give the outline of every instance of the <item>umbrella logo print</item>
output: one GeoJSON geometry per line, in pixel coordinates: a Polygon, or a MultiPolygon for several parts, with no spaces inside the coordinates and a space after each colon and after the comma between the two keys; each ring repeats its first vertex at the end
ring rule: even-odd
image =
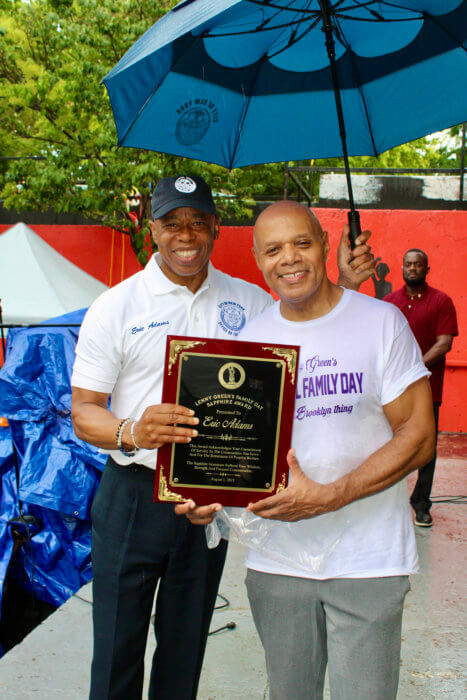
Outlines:
{"type": "Polygon", "coordinates": [[[190,146],[199,143],[208,130],[212,122],[218,121],[218,112],[214,104],[203,97],[202,99],[190,100],[178,109],[176,113],[181,114],[176,125],[175,135],[176,139],[180,144],[190,146]]]}
{"type": "Polygon", "coordinates": [[[178,119],[175,135],[178,142],[184,145],[193,145],[199,142],[208,130],[211,122],[210,112],[204,107],[199,106],[191,108],[187,111],[178,119]]]}

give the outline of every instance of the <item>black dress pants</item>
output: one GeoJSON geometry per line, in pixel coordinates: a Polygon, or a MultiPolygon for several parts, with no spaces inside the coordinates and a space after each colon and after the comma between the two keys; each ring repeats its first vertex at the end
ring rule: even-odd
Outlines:
{"type": "Polygon", "coordinates": [[[119,466],[109,457],[92,508],[92,541],[94,649],[91,676],[90,700],[140,700],[143,688],[145,647],[156,587],[159,582],[156,602],[155,631],[157,646],[153,659],[149,693],[150,700],[191,700],[195,698],[212,614],[225,559],[227,544],[225,540],[214,550],[207,549],[204,527],[191,525],[187,518],[174,515],[174,505],[153,503],[154,471],[137,465],[127,467],[119,466]]]}
{"type": "Polygon", "coordinates": [[[434,476],[436,461],[436,449],[438,433],[438,429],[440,402],[433,402],[433,406],[435,421],[436,438],[435,451],[432,460],[423,467],[418,470],[418,476],[416,484],[410,498],[411,505],[416,512],[429,513],[432,503],[430,499],[431,492],[434,476]]]}

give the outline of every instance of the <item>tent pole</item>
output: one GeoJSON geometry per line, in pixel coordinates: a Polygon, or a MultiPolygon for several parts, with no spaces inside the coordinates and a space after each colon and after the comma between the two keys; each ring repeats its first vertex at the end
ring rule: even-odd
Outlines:
{"type": "Polygon", "coordinates": [[[352,249],[355,247],[355,240],[361,232],[359,212],[355,209],[348,156],[343,110],[339,86],[339,82],[335,59],[335,47],[333,33],[335,26],[331,18],[330,6],[328,0],[319,0],[322,13],[326,47],[330,63],[334,94],[338,120],[340,136],[342,145],[349,200],[350,211],[348,213],[348,220],[350,228],[349,238],[352,249]]]}
{"type": "Polygon", "coordinates": [[[3,320],[2,305],[2,301],[0,298],[0,326],[1,342],[3,354],[3,363],[5,362],[6,348],[4,329],[3,320]]]}

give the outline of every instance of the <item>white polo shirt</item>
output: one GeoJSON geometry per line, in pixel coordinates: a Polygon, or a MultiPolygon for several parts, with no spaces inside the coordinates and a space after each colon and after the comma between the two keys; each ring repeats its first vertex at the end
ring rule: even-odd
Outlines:
{"type": "MultiPolygon", "coordinates": [[[[160,269],[160,256],[156,253],[142,271],[102,294],[90,307],[85,317],[80,331],[71,383],[76,387],[111,394],[111,410],[119,418],[132,417],[139,420],[146,407],[161,403],[166,340],[168,334],[223,338],[235,338],[246,322],[266,309],[273,301],[269,294],[257,286],[219,271],[209,264],[207,278],[195,295],[186,287],[178,285],[169,280],[160,269]]],[[[134,461],[155,468],[157,450],[141,450],[132,458],[127,457],[117,450],[109,451],[115,461],[123,465],[134,461]]]]}

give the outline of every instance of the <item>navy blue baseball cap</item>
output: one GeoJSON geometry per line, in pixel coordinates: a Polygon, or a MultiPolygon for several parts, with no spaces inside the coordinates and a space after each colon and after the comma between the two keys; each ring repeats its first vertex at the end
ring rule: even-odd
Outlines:
{"type": "Polygon", "coordinates": [[[211,189],[204,179],[198,176],[193,175],[189,176],[183,175],[179,176],[164,178],[157,183],[152,195],[152,216],[154,220],[160,218],[177,207],[191,207],[207,213],[216,215],[217,213],[213,199],[211,189]]]}

